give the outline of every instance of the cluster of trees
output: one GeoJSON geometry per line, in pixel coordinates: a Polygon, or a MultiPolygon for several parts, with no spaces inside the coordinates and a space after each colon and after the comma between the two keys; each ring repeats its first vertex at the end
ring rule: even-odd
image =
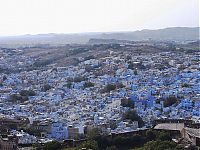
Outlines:
{"type": "Polygon", "coordinates": [[[22,103],[28,100],[28,96],[22,96],[19,94],[13,94],[11,95],[10,96],[10,101],[13,103],[22,103]]]}
{"type": "Polygon", "coordinates": [[[93,83],[89,81],[88,81],[84,83],[84,88],[94,87],[94,83],[93,83]]]}
{"type": "Polygon", "coordinates": [[[170,141],[163,141],[157,140],[159,141],[153,141],[147,142],[144,146],[144,147],[136,149],[137,150],[184,150],[184,149],[183,147],[178,145],[174,142],[170,141]]]}
{"type": "Polygon", "coordinates": [[[171,137],[169,133],[167,132],[162,131],[158,131],[150,129],[151,130],[146,131],[146,137],[148,141],[160,140],[163,141],[171,141],[171,137]]]}
{"type": "Polygon", "coordinates": [[[41,90],[44,92],[45,92],[51,89],[52,88],[49,84],[45,84],[42,88],[41,90]]]}
{"type": "Polygon", "coordinates": [[[90,150],[88,149],[95,150],[100,150],[99,145],[98,147],[98,142],[94,140],[88,140],[90,141],[86,141],[81,144],[77,149],[77,150],[81,149],[79,150],[83,149],[90,150]]]}
{"type": "Polygon", "coordinates": [[[72,85],[72,82],[68,81],[64,86],[70,89],[72,85]]]}
{"type": "Polygon", "coordinates": [[[121,88],[125,87],[124,86],[122,83],[119,83],[115,84],[108,84],[102,89],[102,93],[107,93],[114,90],[121,88]]]}
{"type": "Polygon", "coordinates": [[[21,90],[20,93],[21,96],[35,96],[36,94],[36,92],[32,90],[21,90]]]}
{"type": "Polygon", "coordinates": [[[31,127],[29,128],[24,128],[20,129],[27,133],[31,135],[33,135],[38,137],[42,136],[41,135],[42,130],[38,129],[36,129],[31,127]]]}
{"type": "Polygon", "coordinates": [[[143,146],[145,141],[145,138],[143,136],[139,135],[134,135],[130,136],[117,136],[113,137],[109,136],[99,136],[99,137],[95,139],[91,139],[82,143],[79,147],[78,149],[87,148],[85,149],[102,150],[109,150],[114,149],[112,150],[128,149],[139,146],[143,146]]]}
{"type": "Polygon", "coordinates": [[[82,76],[78,76],[73,78],[68,78],[67,81],[70,82],[79,82],[87,80],[86,79],[86,78],[82,76]]]}
{"type": "Polygon", "coordinates": [[[129,110],[123,114],[122,119],[125,120],[138,121],[138,125],[139,127],[143,127],[144,126],[144,122],[140,116],[138,115],[136,111],[131,109],[132,110],[129,110]]]}
{"type": "MultiPolygon", "coordinates": [[[[1,82],[0,83],[0,87],[3,86],[3,82],[8,78],[6,77],[8,76],[4,75],[1,82]]],[[[1,70],[1,67],[0,69],[1,70]]],[[[1,72],[2,71],[0,71],[0,72],[1,72]]]]}
{"type": "MultiPolygon", "coordinates": [[[[85,77],[79,76],[78,77],[72,78],[68,78],[67,83],[63,86],[65,86],[70,89],[72,85],[72,82],[79,82],[84,81],[87,79],[85,77]]],[[[83,88],[93,87],[94,85],[95,84],[89,81],[86,81],[83,86],[85,86],[83,88]]]]}
{"type": "Polygon", "coordinates": [[[114,84],[107,84],[102,90],[103,93],[107,93],[116,89],[118,87],[114,84]]]}
{"type": "Polygon", "coordinates": [[[186,69],[186,66],[182,64],[178,67],[178,71],[182,71],[182,70],[186,69]]]}
{"type": "Polygon", "coordinates": [[[146,133],[146,141],[147,141],[144,145],[144,146],[137,149],[135,150],[148,150],[146,149],[151,150],[184,150],[184,148],[182,146],[178,145],[174,142],[173,142],[171,137],[169,133],[167,132],[162,131],[148,130],[146,133]]]}
{"type": "Polygon", "coordinates": [[[79,149],[86,148],[86,149],[105,150],[113,150],[130,149],[137,148],[137,150],[162,150],[166,149],[173,150],[183,150],[183,147],[180,146],[173,142],[171,137],[169,133],[168,132],[151,130],[146,131],[146,134],[144,135],[135,134],[127,135],[122,135],[108,136],[100,135],[98,131],[96,130],[93,131],[96,133],[95,136],[89,137],[89,140],[86,141],[80,145],[79,149]]]}
{"type": "MultiPolygon", "coordinates": [[[[139,135],[139,134],[120,135],[110,136],[101,135],[98,129],[94,129],[93,132],[92,136],[89,136],[86,141],[85,141],[79,146],[75,148],[69,148],[69,150],[91,149],[94,150],[123,150],[127,149],[142,150],[198,150],[193,146],[192,146],[186,149],[172,141],[172,139],[169,133],[168,132],[152,130],[152,129],[146,131],[146,134],[139,135]]],[[[56,141],[52,141],[45,144],[40,148],[43,150],[59,150],[63,149],[64,146],[65,145],[56,141]]],[[[64,149],[68,150],[68,148],[64,149]]]]}
{"type": "Polygon", "coordinates": [[[179,99],[174,96],[169,96],[168,98],[164,99],[164,107],[168,107],[174,105],[172,104],[177,104],[181,101],[179,99]]]}
{"type": "Polygon", "coordinates": [[[60,142],[56,141],[52,141],[52,142],[45,143],[41,148],[43,150],[61,150],[62,148],[62,144],[60,142]]]}
{"type": "Polygon", "coordinates": [[[134,101],[133,101],[129,98],[125,98],[121,99],[121,106],[124,107],[134,108],[135,104],[134,106],[134,101]]]}
{"type": "MultiPolygon", "coordinates": [[[[94,85],[94,83],[90,82],[91,81],[86,81],[83,86],[83,88],[87,88],[95,86],[94,85]]],[[[70,89],[72,85],[72,81],[70,80],[66,82],[68,83],[63,86],[65,86],[70,89]]],[[[79,80],[79,79],[78,78],[78,80],[79,80]]],[[[77,80],[76,79],[76,81],[77,81],[77,80]]]]}
{"type": "Polygon", "coordinates": [[[109,136],[101,134],[101,133],[100,129],[96,128],[95,128],[91,131],[90,131],[87,137],[88,140],[81,144],[78,148],[79,149],[85,148],[87,149],[104,150],[118,150],[126,148],[130,148],[138,146],[143,146],[145,141],[145,137],[142,136],[137,134],[133,135],[121,135],[109,136]]]}
{"type": "Polygon", "coordinates": [[[10,101],[13,103],[19,102],[20,103],[24,102],[28,100],[28,96],[35,96],[36,95],[35,91],[31,90],[21,90],[19,94],[14,94],[10,95],[10,101]]]}
{"type": "Polygon", "coordinates": [[[4,81],[8,78],[7,77],[5,74],[3,77],[3,81],[4,81]]]}
{"type": "Polygon", "coordinates": [[[185,86],[185,88],[189,88],[191,86],[189,84],[185,83],[180,86],[184,88],[185,86]]]}

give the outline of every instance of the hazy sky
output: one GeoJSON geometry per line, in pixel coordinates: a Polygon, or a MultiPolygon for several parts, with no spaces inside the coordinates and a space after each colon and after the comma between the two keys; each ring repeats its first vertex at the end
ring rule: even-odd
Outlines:
{"type": "Polygon", "coordinates": [[[5,35],[37,34],[40,33],[66,33],[89,32],[99,32],[122,31],[129,31],[138,30],[146,28],[151,29],[179,26],[191,26],[189,27],[199,26],[199,0],[0,0],[0,36],[5,35]]]}

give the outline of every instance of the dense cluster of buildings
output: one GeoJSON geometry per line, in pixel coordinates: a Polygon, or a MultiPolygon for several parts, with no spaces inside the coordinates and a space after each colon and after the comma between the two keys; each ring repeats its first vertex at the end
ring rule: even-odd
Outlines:
{"type": "MultiPolygon", "coordinates": [[[[22,119],[23,121],[19,127],[16,123],[11,121],[13,125],[10,129],[10,134],[17,137],[19,144],[27,144],[52,140],[78,139],[86,136],[92,129],[97,127],[101,129],[102,133],[108,134],[130,132],[149,128],[153,126],[154,120],[159,119],[188,119],[200,124],[200,77],[199,52],[191,54],[172,52],[167,52],[140,54],[136,53],[111,51],[109,56],[102,58],[94,58],[86,60],[81,57],[77,58],[81,61],[77,66],[59,67],[53,67],[43,70],[23,71],[18,73],[0,74],[0,117],[2,121],[22,119]],[[138,121],[128,121],[123,119],[123,114],[131,108],[121,106],[122,99],[130,99],[134,104],[134,108],[137,113],[143,120],[145,125],[139,128],[138,121]],[[39,131],[40,135],[36,137],[23,131],[30,129],[39,131]],[[20,94],[23,90],[35,92],[31,95],[28,95],[24,101],[25,96],[20,94]]],[[[0,126],[7,126],[3,122],[0,126]]]]}

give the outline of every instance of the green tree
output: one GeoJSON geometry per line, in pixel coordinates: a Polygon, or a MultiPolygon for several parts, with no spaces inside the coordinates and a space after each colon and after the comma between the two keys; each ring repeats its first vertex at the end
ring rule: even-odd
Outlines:
{"type": "Polygon", "coordinates": [[[191,86],[187,83],[182,84],[181,87],[185,88],[183,87],[187,88],[191,86]]]}
{"type": "Polygon", "coordinates": [[[86,79],[86,78],[82,76],[78,76],[74,78],[73,81],[74,82],[79,82],[87,80],[86,79]]]}
{"type": "Polygon", "coordinates": [[[68,81],[67,84],[63,85],[70,89],[72,85],[72,82],[68,81]]]}
{"type": "Polygon", "coordinates": [[[20,93],[21,96],[35,96],[36,95],[35,91],[31,90],[21,90],[20,93]]]}
{"type": "Polygon", "coordinates": [[[103,92],[105,93],[115,90],[117,86],[114,84],[107,84],[102,91],[103,92]]]}
{"type": "Polygon", "coordinates": [[[5,74],[3,77],[3,81],[5,81],[7,78],[5,74]]]}
{"type": "Polygon", "coordinates": [[[117,83],[116,86],[117,89],[122,88],[126,87],[122,84],[124,83],[117,83]]]}
{"type": "Polygon", "coordinates": [[[42,91],[46,92],[47,91],[51,89],[52,88],[49,84],[45,84],[42,89],[42,91]]]}
{"type": "Polygon", "coordinates": [[[168,141],[151,141],[145,144],[143,149],[146,150],[173,150],[174,149],[175,150],[176,145],[177,147],[176,143],[168,141]]]}
{"type": "Polygon", "coordinates": [[[157,139],[163,141],[171,141],[172,139],[169,133],[167,132],[161,131],[163,132],[159,132],[157,139]]]}
{"type": "Polygon", "coordinates": [[[84,88],[87,88],[95,86],[94,85],[94,83],[87,81],[89,82],[85,82],[84,84],[84,88]]]}
{"type": "Polygon", "coordinates": [[[100,136],[97,138],[97,142],[100,149],[106,149],[106,148],[111,146],[112,144],[112,139],[110,137],[106,136],[100,136]]]}
{"type": "Polygon", "coordinates": [[[29,90],[29,96],[35,96],[36,94],[36,92],[32,90],[29,90]]]}
{"type": "Polygon", "coordinates": [[[44,150],[61,150],[62,146],[61,143],[60,143],[57,141],[51,141],[53,142],[49,142],[45,143],[43,147],[41,148],[44,150]]]}
{"type": "Polygon", "coordinates": [[[126,140],[127,141],[125,137],[119,136],[115,137],[113,140],[114,144],[118,147],[123,147],[127,144],[126,140]]]}
{"type": "Polygon", "coordinates": [[[90,141],[86,141],[81,144],[78,149],[78,150],[83,149],[84,149],[84,148],[88,150],[89,149],[95,150],[99,150],[99,148],[97,142],[93,140],[88,140],[90,141]]]}
{"type": "Polygon", "coordinates": [[[28,91],[26,90],[21,90],[20,93],[21,96],[28,96],[28,91]]]}
{"type": "Polygon", "coordinates": [[[10,101],[13,103],[18,103],[16,102],[22,103],[28,100],[28,96],[22,96],[19,94],[11,94],[10,97],[10,101]]]}
{"type": "Polygon", "coordinates": [[[173,96],[170,96],[164,100],[164,107],[168,107],[174,105],[172,104],[176,104],[179,103],[179,99],[173,96]]]}
{"type": "Polygon", "coordinates": [[[155,131],[151,129],[146,132],[146,137],[148,141],[156,140],[156,138],[158,135],[157,131],[155,131]]]}
{"type": "Polygon", "coordinates": [[[129,98],[124,98],[122,99],[121,100],[121,106],[126,107],[134,108],[134,102],[129,98]]]}
{"type": "Polygon", "coordinates": [[[139,127],[140,127],[144,126],[144,122],[140,116],[139,116],[135,110],[130,110],[126,112],[125,112],[122,117],[124,121],[125,120],[128,119],[132,121],[138,121],[138,123],[139,127]]]}
{"type": "Polygon", "coordinates": [[[41,136],[41,134],[42,130],[32,128],[29,128],[25,129],[21,129],[23,130],[29,134],[32,135],[39,137],[41,136]]]}
{"type": "Polygon", "coordinates": [[[87,135],[88,139],[95,140],[96,140],[100,137],[101,133],[101,132],[99,128],[94,128],[88,132],[87,135]]]}
{"type": "Polygon", "coordinates": [[[134,66],[132,62],[130,60],[128,63],[128,69],[134,69],[134,66]]]}
{"type": "Polygon", "coordinates": [[[138,75],[138,73],[136,69],[134,71],[134,75],[138,75]]]}

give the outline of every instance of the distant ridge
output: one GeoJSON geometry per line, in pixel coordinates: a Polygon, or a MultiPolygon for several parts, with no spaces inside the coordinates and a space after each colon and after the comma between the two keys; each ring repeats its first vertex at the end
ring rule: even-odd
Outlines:
{"type": "Polygon", "coordinates": [[[109,39],[124,40],[135,41],[144,40],[148,40],[150,39],[158,41],[162,40],[185,41],[189,40],[193,41],[198,40],[200,39],[199,35],[200,27],[173,27],[169,28],[166,28],[162,29],[154,30],[145,29],[140,31],[120,32],[111,32],[103,33],[99,32],[95,33],[85,33],[63,34],[58,34],[54,33],[44,34],[32,35],[26,34],[28,35],[14,36],[0,37],[0,44],[2,45],[6,44],[17,45],[21,45],[26,44],[24,45],[33,44],[62,44],[79,43],[77,44],[87,43],[91,38],[95,39],[109,39]]]}

